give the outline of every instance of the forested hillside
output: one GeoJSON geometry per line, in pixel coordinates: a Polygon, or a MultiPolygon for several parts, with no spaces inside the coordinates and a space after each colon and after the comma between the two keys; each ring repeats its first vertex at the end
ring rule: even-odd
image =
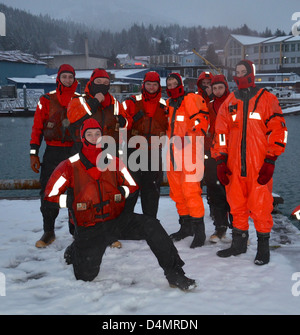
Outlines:
{"type": "MultiPolygon", "coordinates": [[[[119,53],[127,53],[133,56],[143,55],[164,54],[172,52],[181,51],[170,46],[179,44],[183,40],[187,40],[189,47],[197,50],[208,42],[214,42],[214,49],[223,49],[225,43],[229,34],[232,33],[250,35],[271,36],[272,32],[268,28],[262,33],[248,29],[247,25],[234,29],[230,29],[227,27],[215,27],[205,28],[201,26],[201,21],[198,26],[192,27],[183,27],[176,24],[165,26],[155,26],[151,25],[147,26],[134,24],[128,29],[113,33],[109,31],[94,30],[86,25],[79,24],[74,22],[54,19],[47,16],[36,16],[24,11],[16,9],[0,4],[0,12],[4,13],[6,18],[6,36],[0,38],[0,50],[19,50],[36,55],[42,54],[57,53],[62,50],[68,50],[75,53],[84,53],[84,40],[88,37],[89,45],[89,53],[96,54],[107,57],[113,57],[119,53]],[[159,39],[162,43],[154,44],[151,42],[152,38],[159,39]]],[[[285,33],[278,30],[272,35],[282,35],[285,33]]]]}

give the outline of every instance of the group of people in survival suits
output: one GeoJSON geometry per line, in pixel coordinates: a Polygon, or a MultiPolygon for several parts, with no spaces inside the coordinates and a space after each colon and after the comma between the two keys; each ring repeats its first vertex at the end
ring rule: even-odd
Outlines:
{"type": "MultiPolygon", "coordinates": [[[[30,144],[31,168],[38,173],[41,166],[41,206],[44,234],[36,244],[39,248],[47,246],[55,240],[54,225],[60,208],[69,208],[69,228],[75,240],[65,251],[65,258],[68,264],[73,264],[75,278],[87,281],[93,280],[98,274],[105,249],[115,241],[129,239],[145,239],[163,269],[170,286],[188,290],[196,286],[195,280],[186,277],[182,268],[184,264],[173,242],[189,236],[194,236],[190,248],[202,247],[206,241],[201,178],[191,178],[199,172],[179,164],[188,151],[193,162],[197,162],[199,138],[204,144],[205,160],[200,161],[203,180],[207,188],[207,197],[216,232],[210,237],[211,243],[224,239],[228,226],[232,226],[232,242],[228,249],[218,251],[217,256],[224,257],[244,253],[247,249],[249,215],[253,219],[258,238],[257,254],[254,263],[260,265],[269,263],[269,239],[272,226],[272,177],[277,157],[285,150],[287,139],[287,129],[277,98],[264,89],[256,88],[254,78],[254,64],[245,60],[237,64],[235,80],[239,89],[230,94],[225,76],[203,72],[197,80],[198,93],[186,93],[179,73],[170,73],[166,79],[168,100],[162,99],[159,74],[153,71],[146,73],[142,85],[141,93],[120,103],[109,93],[110,77],[104,69],[94,69],[82,95],[76,93],[77,83],[73,67],[65,63],[58,69],[56,90],[41,96],[35,113],[30,144]],[[170,190],[170,197],[174,200],[179,216],[180,229],[169,237],[157,218],[162,174],[162,152],[160,147],[158,170],[134,169],[119,158],[119,151],[123,144],[120,131],[126,131],[128,139],[137,135],[146,137],[148,145],[142,149],[147,151],[149,167],[151,166],[151,138],[167,135],[169,168],[167,174],[170,190]],[[101,145],[104,136],[111,136],[116,142],[115,152],[107,152],[101,145]],[[140,192],[143,214],[134,214],[134,208],[140,192]],[[39,159],[39,150],[43,136],[46,144],[42,165],[39,159]]],[[[141,149],[137,147],[127,149],[129,154],[141,149]]]]}

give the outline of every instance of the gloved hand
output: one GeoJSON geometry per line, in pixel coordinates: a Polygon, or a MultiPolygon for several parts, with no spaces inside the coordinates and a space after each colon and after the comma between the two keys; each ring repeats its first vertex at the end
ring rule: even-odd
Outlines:
{"type": "Polygon", "coordinates": [[[277,158],[277,156],[271,156],[267,155],[261,168],[259,172],[259,176],[257,180],[259,184],[264,185],[268,183],[272,177],[274,172],[275,166],[275,162],[277,158]]]}
{"type": "Polygon", "coordinates": [[[223,155],[216,157],[217,165],[217,176],[220,182],[225,186],[229,184],[229,180],[227,175],[232,175],[231,171],[228,168],[226,162],[226,157],[223,155]]]}
{"type": "Polygon", "coordinates": [[[121,115],[118,115],[117,118],[117,120],[119,124],[120,128],[124,128],[125,127],[127,122],[125,118],[121,115]]]}
{"type": "Polygon", "coordinates": [[[30,162],[31,168],[35,173],[39,173],[40,163],[39,157],[35,155],[30,155],[30,162]]]}
{"type": "Polygon", "coordinates": [[[139,110],[133,117],[133,121],[136,122],[142,118],[145,114],[143,111],[144,110],[139,110]]]}

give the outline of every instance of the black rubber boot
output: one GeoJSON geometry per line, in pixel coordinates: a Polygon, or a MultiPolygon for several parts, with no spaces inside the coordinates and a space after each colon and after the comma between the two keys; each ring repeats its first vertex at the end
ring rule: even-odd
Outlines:
{"type": "Polygon", "coordinates": [[[196,287],[197,286],[195,280],[186,277],[184,271],[181,269],[176,270],[178,271],[173,271],[167,274],[166,277],[169,283],[170,287],[177,288],[182,289],[180,290],[186,291],[190,290],[196,287]]]}
{"type": "Polygon", "coordinates": [[[44,248],[51,244],[55,239],[55,235],[54,231],[47,231],[49,232],[44,232],[44,233],[40,239],[40,240],[37,241],[35,245],[38,248],[44,248]]]}
{"type": "Polygon", "coordinates": [[[257,265],[263,265],[269,263],[270,257],[269,243],[270,233],[263,233],[257,232],[257,253],[254,262],[257,265]]]}
{"type": "Polygon", "coordinates": [[[184,216],[180,216],[179,221],[180,227],[179,231],[170,235],[170,238],[175,241],[179,241],[189,236],[193,236],[193,231],[191,217],[188,215],[184,216]]]}
{"type": "Polygon", "coordinates": [[[64,254],[64,258],[67,264],[69,265],[73,263],[73,242],[72,244],[68,246],[65,250],[64,254]]]}
{"type": "Polygon", "coordinates": [[[190,246],[190,248],[194,248],[203,246],[205,242],[206,237],[205,232],[205,228],[204,221],[203,217],[201,218],[191,218],[194,235],[194,238],[190,246]]]}
{"type": "Polygon", "coordinates": [[[245,253],[246,253],[247,249],[247,243],[249,235],[247,231],[240,230],[236,228],[233,228],[232,233],[232,243],[230,247],[230,248],[218,251],[216,256],[227,258],[225,257],[236,256],[240,254],[245,253]]]}

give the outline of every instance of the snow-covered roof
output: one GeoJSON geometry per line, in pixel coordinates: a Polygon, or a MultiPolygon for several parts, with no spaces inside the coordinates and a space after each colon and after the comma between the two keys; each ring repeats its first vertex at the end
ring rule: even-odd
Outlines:
{"type": "MultiPolygon", "coordinates": [[[[106,71],[109,73],[113,74],[115,76],[115,80],[128,79],[128,77],[134,78],[135,74],[137,79],[141,77],[137,75],[140,74],[138,73],[145,72],[145,69],[107,69],[106,71]]],[[[93,71],[91,70],[79,70],[77,71],[76,72],[76,78],[79,79],[89,79],[93,71]]]]}
{"type": "Polygon", "coordinates": [[[10,51],[0,51],[0,61],[14,62],[25,63],[35,64],[46,65],[46,63],[39,60],[34,57],[34,56],[30,54],[24,53],[18,50],[14,50],[10,51]]]}
{"type": "MultiPolygon", "coordinates": [[[[116,80],[111,84],[123,84],[121,85],[129,84],[129,81],[125,81],[132,79],[141,81],[144,77],[144,73],[145,73],[150,69],[107,69],[107,72],[113,74],[116,80]]],[[[57,74],[49,75],[39,75],[33,78],[11,77],[7,78],[11,81],[15,83],[22,83],[39,84],[43,83],[55,84],[57,74]]],[[[93,71],[91,70],[77,70],[76,73],[76,79],[89,79],[93,71]]],[[[161,81],[160,83],[162,87],[166,87],[166,77],[160,77],[161,81]]],[[[186,77],[182,77],[183,81],[186,77]]]]}
{"type": "Polygon", "coordinates": [[[289,36],[281,36],[275,37],[269,40],[264,42],[265,43],[279,43],[285,41],[285,40],[289,40],[292,36],[291,35],[289,36]]]}
{"type": "Polygon", "coordinates": [[[294,36],[292,35],[288,37],[291,37],[287,40],[290,42],[300,42],[300,35],[298,36],[294,36]]]}
{"type": "Polygon", "coordinates": [[[7,78],[7,79],[16,83],[22,83],[39,84],[44,83],[55,84],[56,80],[56,76],[41,75],[33,78],[11,77],[7,78]]]}
{"type": "Polygon", "coordinates": [[[251,45],[256,44],[263,43],[269,40],[274,38],[275,37],[270,37],[266,38],[254,36],[239,35],[235,34],[231,34],[231,36],[239,42],[244,45],[251,45]]]}
{"type": "Polygon", "coordinates": [[[129,54],[119,54],[115,57],[118,59],[123,58],[128,58],[129,56],[129,54]]]}

